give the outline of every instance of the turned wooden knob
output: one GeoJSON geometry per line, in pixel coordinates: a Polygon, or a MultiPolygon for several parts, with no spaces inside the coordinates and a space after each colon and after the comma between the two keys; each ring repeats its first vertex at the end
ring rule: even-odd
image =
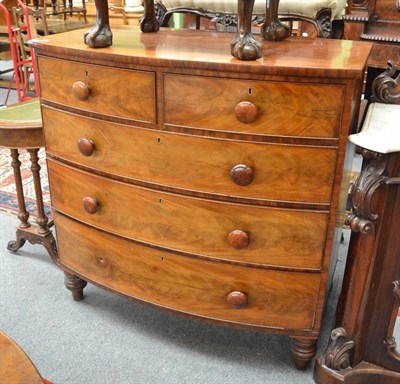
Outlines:
{"type": "Polygon", "coordinates": [[[95,143],[91,140],[86,138],[80,138],[77,143],[78,147],[79,150],[82,155],[88,157],[92,155],[94,151],[95,147],[95,143]]]}
{"type": "Polygon", "coordinates": [[[73,96],[74,94],[75,98],[81,101],[85,101],[89,98],[90,94],[90,87],[86,83],[79,81],[77,81],[73,83],[72,88],[73,96]]]}
{"type": "Polygon", "coordinates": [[[87,213],[92,215],[96,213],[98,211],[99,205],[98,201],[95,198],[91,197],[84,197],[82,201],[82,204],[83,208],[86,212],[87,213]]]}
{"type": "Polygon", "coordinates": [[[235,114],[238,120],[243,123],[248,124],[253,122],[257,119],[258,115],[259,112],[257,107],[252,103],[247,101],[241,101],[235,108],[235,114]]]}
{"type": "Polygon", "coordinates": [[[245,232],[241,230],[234,230],[229,233],[228,238],[228,242],[230,246],[236,249],[243,249],[249,246],[249,235],[245,232]]]}
{"type": "Polygon", "coordinates": [[[248,302],[247,296],[245,293],[238,291],[233,291],[227,295],[227,304],[233,308],[238,309],[246,307],[248,302]]]}
{"type": "Polygon", "coordinates": [[[244,164],[238,164],[231,169],[230,174],[231,172],[231,177],[235,184],[242,186],[246,186],[250,184],[251,184],[254,179],[254,172],[252,168],[244,164]]]}

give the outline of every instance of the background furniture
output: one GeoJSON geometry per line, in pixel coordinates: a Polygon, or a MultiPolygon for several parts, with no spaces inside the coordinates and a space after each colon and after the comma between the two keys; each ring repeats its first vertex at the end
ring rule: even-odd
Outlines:
{"type": "Polygon", "coordinates": [[[18,216],[20,223],[16,232],[16,240],[8,242],[8,249],[12,251],[16,251],[20,248],[28,241],[33,244],[42,244],[46,249],[54,261],[57,262],[55,239],[49,227],[53,223],[50,223],[45,213],[44,209],[40,176],[40,166],[38,163],[38,154],[39,148],[44,146],[39,99],[35,99],[0,109],[0,146],[10,149],[18,200],[19,210],[18,216]],[[27,149],[30,155],[31,165],[31,169],[34,180],[36,200],[38,215],[36,221],[37,225],[33,225],[29,220],[29,214],[25,206],[24,193],[20,169],[19,152],[21,148],[27,149]]]}
{"type": "Polygon", "coordinates": [[[369,44],[344,44],[336,40],[290,39],[284,42],[263,42],[263,48],[268,54],[255,66],[232,59],[229,48],[230,34],[166,29],[153,34],[143,34],[136,28],[123,28],[113,31],[120,43],[111,50],[89,50],[83,45],[80,31],[33,41],[40,69],[41,97],[51,196],[54,210],[60,264],[65,272],[65,283],[75,300],[81,300],[86,281],[170,311],[225,325],[290,335],[291,350],[298,368],[303,368],[315,353],[327,288],[335,262],[341,223],[337,223],[338,214],[346,203],[347,183],[341,184],[348,131],[356,124],[365,63],[371,48],[369,44]]]}
{"type": "Polygon", "coordinates": [[[371,86],[374,78],[385,70],[387,66],[387,61],[392,60],[398,67],[400,64],[400,2],[397,0],[352,0],[348,2],[347,12],[344,16],[344,28],[343,39],[350,40],[357,40],[370,41],[374,44],[372,52],[368,62],[368,73],[366,87],[366,98],[369,99],[371,95],[371,86]]]}
{"type": "Polygon", "coordinates": [[[377,77],[374,83],[374,101],[369,107],[367,116],[361,133],[350,136],[351,141],[358,145],[358,151],[364,158],[363,169],[355,184],[352,194],[353,213],[348,220],[353,232],[351,239],[343,287],[337,313],[336,328],[332,331],[330,344],[324,357],[316,360],[315,379],[318,384],[350,383],[355,384],[396,384],[400,382],[400,350],[393,333],[396,322],[399,328],[400,284],[400,244],[399,240],[400,218],[400,131],[398,122],[400,118],[400,76],[394,79],[396,68],[391,62],[391,67],[384,74],[377,77]],[[385,103],[396,103],[399,105],[390,105],[385,103]]]}
{"type": "MultiPolygon", "coordinates": [[[[331,37],[335,35],[341,34],[342,28],[341,22],[343,14],[345,13],[346,1],[342,0],[333,2],[328,0],[304,0],[300,1],[280,0],[278,12],[280,20],[302,20],[312,24],[316,30],[319,37],[331,37]]],[[[220,24],[228,26],[237,26],[237,18],[238,4],[237,0],[226,1],[182,0],[158,0],[156,3],[156,13],[161,26],[167,26],[171,17],[174,13],[179,13],[192,14],[212,20],[220,24]]],[[[262,24],[265,19],[265,14],[266,4],[265,0],[256,0],[254,5],[253,14],[253,24],[262,24]]]]}

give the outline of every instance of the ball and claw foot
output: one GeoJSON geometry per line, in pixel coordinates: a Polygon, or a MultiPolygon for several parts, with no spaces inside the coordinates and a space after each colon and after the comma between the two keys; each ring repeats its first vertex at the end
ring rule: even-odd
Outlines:
{"type": "Polygon", "coordinates": [[[143,16],[141,20],[140,21],[140,27],[141,31],[145,33],[156,32],[159,30],[159,23],[155,16],[154,15],[151,15],[147,16],[143,16]]]}
{"type": "Polygon", "coordinates": [[[270,23],[264,23],[261,28],[261,33],[264,40],[275,41],[280,41],[290,37],[290,28],[279,21],[274,21],[270,23]]]}
{"type": "Polygon", "coordinates": [[[108,47],[112,45],[112,33],[110,27],[106,24],[95,24],[91,30],[84,34],[84,42],[91,48],[103,48],[108,47]]]}
{"type": "Polygon", "coordinates": [[[249,33],[242,35],[237,35],[231,43],[231,54],[238,59],[247,61],[250,60],[255,60],[261,58],[262,54],[261,53],[261,44],[253,37],[251,33],[249,33]]]}

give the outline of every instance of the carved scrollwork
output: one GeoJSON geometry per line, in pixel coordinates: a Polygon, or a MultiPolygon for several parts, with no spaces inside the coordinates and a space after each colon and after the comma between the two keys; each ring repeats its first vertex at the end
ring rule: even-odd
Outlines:
{"type": "Polygon", "coordinates": [[[396,78],[392,78],[400,68],[395,65],[394,62],[389,60],[388,63],[388,67],[385,72],[377,76],[374,81],[372,86],[373,100],[384,103],[396,104],[400,104],[400,73],[396,78]]]}
{"type": "MultiPolygon", "coordinates": [[[[384,343],[386,347],[386,351],[390,354],[391,357],[400,362],[400,355],[398,351],[397,350],[397,345],[395,337],[394,337],[390,334],[388,334],[384,343]]],[[[397,314],[397,312],[400,305],[400,280],[397,280],[393,282],[393,293],[395,297],[396,302],[395,305],[395,317],[397,314]]]]}
{"type": "Polygon", "coordinates": [[[355,344],[353,340],[346,341],[347,336],[347,332],[344,328],[340,327],[335,329],[331,332],[331,340],[329,344],[327,349],[327,353],[325,357],[325,363],[327,367],[336,370],[342,370],[348,368],[350,365],[350,353],[351,349],[353,349],[355,344]]]}
{"type": "Polygon", "coordinates": [[[370,151],[366,151],[362,148],[358,147],[356,151],[371,160],[368,166],[361,173],[357,179],[352,189],[351,197],[352,199],[352,212],[346,220],[346,224],[349,225],[352,231],[364,234],[373,233],[375,229],[374,221],[378,220],[379,214],[373,211],[372,200],[375,193],[380,186],[385,185],[388,178],[383,175],[387,165],[387,156],[375,153],[370,151]]]}

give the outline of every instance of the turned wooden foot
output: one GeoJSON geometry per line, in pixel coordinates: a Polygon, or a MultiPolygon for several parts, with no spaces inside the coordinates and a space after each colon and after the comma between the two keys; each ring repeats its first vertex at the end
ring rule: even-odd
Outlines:
{"type": "Polygon", "coordinates": [[[72,274],[65,271],[64,272],[65,276],[64,280],[66,288],[72,292],[73,300],[76,301],[81,301],[83,298],[83,290],[84,288],[87,284],[88,283],[77,276],[72,274]]]}
{"type": "Polygon", "coordinates": [[[296,368],[300,370],[304,370],[311,359],[316,355],[316,349],[317,339],[294,338],[290,338],[290,348],[292,356],[294,357],[296,368]]]}

